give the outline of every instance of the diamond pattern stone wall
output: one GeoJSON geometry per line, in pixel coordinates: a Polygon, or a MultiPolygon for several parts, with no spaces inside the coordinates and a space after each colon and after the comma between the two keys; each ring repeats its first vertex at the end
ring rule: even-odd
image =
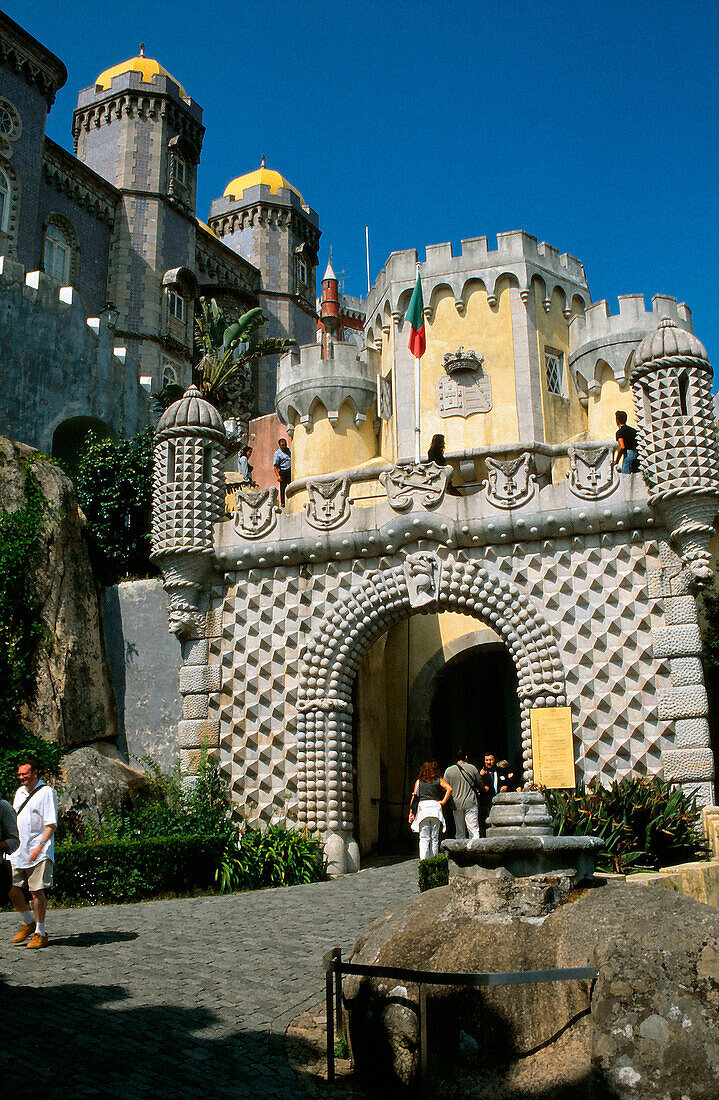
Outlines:
{"type": "MultiPolygon", "coordinates": [[[[667,627],[659,588],[649,582],[662,570],[658,540],[644,541],[637,533],[616,533],[489,547],[456,555],[457,561],[476,562],[499,580],[512,582],[551,629],[563,664],[567,699],[574,716],[578,777],[598,776],[606,783],[626,773],[647,774],[661,773],[661,755],[673,741],[673,721],[659,706],[659,696],[672,690],[668,658],[653,655],[652,634],[667,627]]],[[[399,557],[355,560],[282,567],[231,574],[226,590],[214,588],[209,619],[215,623],[215,636],[209,639],[209,664],[219,666],[219,691],[209,693],[208,719],[218,725],[221,765],[230,780],[234,799],[244,807],[250,821],[296,816],[298,775],[297,702],[303,658],[309,642],[327,614],[370,574],[399,565],[399,557]]],[[[664,544],[663,556],[674,557],[664,544]]]]}

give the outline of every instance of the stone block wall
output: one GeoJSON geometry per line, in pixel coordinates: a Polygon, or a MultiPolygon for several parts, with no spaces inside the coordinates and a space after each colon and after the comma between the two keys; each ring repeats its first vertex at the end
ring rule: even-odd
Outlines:
{"type": "Polygon", "coordinates": [[[181,650],[176,638],[168,632],[167,598],[160,580],[126,581],[107,590],[102,604],[107,653],[118,707],[119,727],[118,746],[132,764],[145,755],[151,756],[166,773],[172,771],[179,758],[177,730],[180,711],[178,681],[181,663],[181,650]]]}
{"type": "Polygon", "coordinates": [[[51,454],[54,430],[64,421],[76,417],[96,418],[115,430],[132,434],[148,423],[148,398],[139,383],[139,368],[135,362],[114,346],[114,336],[100,320],[88,320],[86,306],[79,294],[72,288],[61,288],[57,281],[39,271],[27,273],[23,265],[0,256],[0,346],[2,350],[3,386],[0,395],[0,418],[5,434],[51,454]]]}

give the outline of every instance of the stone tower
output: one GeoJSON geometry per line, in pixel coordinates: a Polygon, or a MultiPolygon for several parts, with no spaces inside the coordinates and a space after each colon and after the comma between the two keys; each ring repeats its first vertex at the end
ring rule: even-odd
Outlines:
{"type": "MultiPolygon", "coordinates": [[[[267,168],[263,157],[260,169],[234,179],[228,184],[222,197],[212,201],[209,219],[210,228],[226,244],[258,268],[262,276],[262,287],[259,294],[268,322],[260,333],[262,337],[292,338],[300,345],[314,343],[316,327],[316,269],[320,234],[318,214],[306,204],[296,188],[277,172],[267,168]]],[[[274,412],[276,386],[277,357],[263,359],[253,376],[258,414],[274,412]]]]}
{"type": "Polygon", "coordinates": [[[142,46],[140,55],[101,73],[93,86],[80,92],[72,123],[77,157],[121,190],[109,271],[107,298],[120,311],[116,330],[158,389],[166,379],[184,383],[190,380],[193,321],[193,301],[197,287],[194,273],[196,174],[204,133],[201,108],[157,61],[146,57],[142,46]]]}
{"type": "Polygon", "coordinates": [[[719,509],[719,456],[712,404],[712,369],[703,345],[690,333],[670,319],[663,319],[655,332],[644,338],[632,357],[630,374],[637,418],[642,469],[651,491],[651,503],[658,507],[678,555],[696,584],[708,584],[713,576],[708,542],[713,533],[713,521],[719,509]]]}
{"type": "Polygon", "coordinates": [[[205,585],[212,569],[214,524],[224,518],[226,433],[218,411],[204,399],[197,387],[191,386],[180,400],[169,407],[160,419],[156,429],[153,480],[152,555],[161,570],[170,604],[170,629],[181,639],[203,637],[205,610],[203,602],[205,585]]]}
{"type": "Polygon", "coordinates": [[[700,805],[714,802],[714,763],[708,723],[708,703],[702,667],[702,641],[693,592],[712,581],[709,544],[719,503],[719,455],[712,409],[712,371],[705,349],[692,333],[678,327],[671,319],[663,319],[655,332],[645,337],[631,358],[630,375],[637,419],[642,471],[650,489],[650,501],[667,529],[671,548],[660,548],[664,565],[655,583],[655,594],[662,600],[667,626],[652,633],[654,657],[668,660],[672,686],[659,695],[659,718],[673,721],[675,743],[662,754],[664,777],[680,782],[688,791],[697,793],[700,805]]]}

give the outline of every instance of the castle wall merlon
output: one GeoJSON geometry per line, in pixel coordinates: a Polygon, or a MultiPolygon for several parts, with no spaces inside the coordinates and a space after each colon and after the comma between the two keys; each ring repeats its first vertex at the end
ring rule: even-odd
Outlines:
{"type": "Polygon", "coordinates": [[[160,95],[172,100],[195,120],[201,126],[203,112],[201,106],[193,100],[182,96],[180,85],[170,77],[163,74],[155,74],[151,82],[142,81],[141,73],[129,70],[112,77],[109,88],[99,88],[93,85],[78,92],[76,112],[92,106],[96,106],[118,98],[129,91],[149,98],[160,95]]]}
{"type": "Polygon", "coordinates": [[[578,316],[570,321],[570,366],[575,376],[581,375],[589,386],[594,385],[598,394],[604,363],[610,367],[618,384],[623,387],[628,381],[627,368],[631,354],[647,334],[654,332],[662,319],[669,318],[686,331],[693,332],[692,316],[689,307],[672,296],[656,294],[652,297],[652,310],[646,310],[645,299],[641,293],[618,296],[619,313],[610,314],[607,300],[602,300],[590,306],[584,317],[578,316]]]}
{"type": "Polygon", "coordinates": [[[307,424],[314,402],[319,399],[327,410],[329,419],[334,420],[344,401],[351,400],[355,409],[356,418],[363,422],[376,399],[376,372],[366,356],[359,357],[355,344],[328,341],[330,355],[323,359],[323,347],[319,344],[307,345],[283,355],[278,364],[276,410],[283,423],[293,426],[296,418],[307,424]]]}
{"type": "MultiPolygon", "coordinates": [[[[484,284],[490,302],[496,301],[498,281],[507,276],[513,277],[523,294],[528,293],[534,279],[540,279],[545,286],[544,305],[549,309],[554,291],[558,289],[564,295],[568,314],[574,296],[579,296],[586,307],[591,300],[583,266],[577,258],[565,253],[523,231],[513,231],[497,235],[498,248],[490,251],[486,236],[462,240],[462,251],[456,257],[451,243],[447,242],[426,246],[426,259],[421,265],[425,303],[429,300],[434,289],[442,281],[453,291],[459,310],[465,305],[470,280],[479,280],[484,284]]],[[[383,310],[386,300],[392,313],[402,312],[408,303],[404,300],[416,279],[417,254],[414,250],[392,253],[368,297],[367,316],[375,316],[383,310]]]]}

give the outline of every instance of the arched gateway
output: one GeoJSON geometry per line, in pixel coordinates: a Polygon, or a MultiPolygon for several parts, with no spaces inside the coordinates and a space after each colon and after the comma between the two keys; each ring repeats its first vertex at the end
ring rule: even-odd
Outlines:
{"type": "Polygon", "coordinates": [[[529,715],[532,707],[566,705],[566,696],[562,664],[553,633],[530,600],[519,588],[477,564],[422,551],[407,556],[401,565],[371,574],[329,612],[315,629],[304,651],[297,696],[297,799],[299,823],[327,835],[327,855],[336,873],[357,868],[359,851],[353,836],[353,807],[352,684],[363,656],[379,636],[399,620],[416,614],[452,611],[472,616],[491,626],[507,647],[516,667],[521,710],[522,744],[525,778],[532,778],[532,752],[529,715]]]}

